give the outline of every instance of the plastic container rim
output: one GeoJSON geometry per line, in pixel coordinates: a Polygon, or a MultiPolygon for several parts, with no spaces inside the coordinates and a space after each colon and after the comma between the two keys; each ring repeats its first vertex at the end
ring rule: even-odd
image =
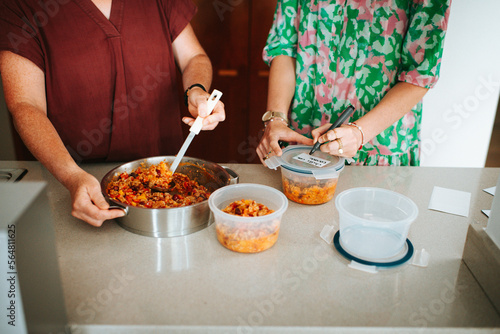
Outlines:
{"type": "MultiPolygon", "coordinates": [[[[282,162],[280,166],[290,171],[296,172],[302,174],[309,175],[313,175],[313,174],[312,170],[307,170],[296,168],[292,165],[285,161],[280,157],[282,162]]],[[[326,168],[331,169],[335,169],[339,174],[344,169],[345,165],[345,158],[341,157],[337,157],[339,158],[339,162],[335,165],[326,168]]],[[[291,145],[284,149],[282,155],[288,151],[306,148],[310,149],[313,146],[301,145],[291,145]]]]}
{"type": "Polygon", "coordinates": [[[350,218],[360,221],[363,225],[375,225],[380,226],[387,225],[385,226],[394,225],[402,225],[410,223],[411,224],[417,217],[419,212],[418,207],[413,200],[406,196],[394,191],[388,190],[383,188],[371,187],[358,187],[346,190],[342,192],[336,197],[335,201],[335,205],[340,214],[341,212],[350,218]],[[393,221],[389,222],[377,222],[356,216],[351,213],[341,206],[340,202],[342,198],[354,192],[358,192],[361,191],[373,191],[389,193],[395,195],[400,198],[406,201],[415,209],[412,215],[402,220],[393,221]]]}
{"type": "MultiPolygon", "coordinates": [[[[242,183],[238,184],[228,185],[220,188],[213,192],[208,199],[208,203],[210,208],[214,214],[220,215],[229,220],[232,220],[237,222],[254,223],[259,223],[281,217],[286,210],[288,206],[288,199],[283,193],[276,189],[272,187],[264,185],[259,184],[247,183],[242,183]],[[281,208],[270,214],[262,216],[252,217],[243,217],[234,215],[224,212],[215,205],[215,197],[230,188],[248,188],[249,186],[262,189],[264,191],[268,191],[281,198],[284,204],[281,208]]],[[[244,198],[244,194],[241,198],[235,199],[233,200],[235,201],[243,199],[250,199],[248,198],[244,198]]],[[[269,207],[267,204],[261,203],[265,205],[269,207]]]]}
{"type": "MultiPolygon", "coordinates": [[[[298,170],[288,166],[283,165],[279,166],[282,167],[287,170],[293,172],[304,175],[310,176],[314,176],[313,172],[311,171],[298,170]]],[[[344,169],[344,165],[343,165],[338,169],[336,169],[336,172],[339,173],[343,171],[344,169]]],[[[336,177],[331,177],[334,178],[336,177]]]]}

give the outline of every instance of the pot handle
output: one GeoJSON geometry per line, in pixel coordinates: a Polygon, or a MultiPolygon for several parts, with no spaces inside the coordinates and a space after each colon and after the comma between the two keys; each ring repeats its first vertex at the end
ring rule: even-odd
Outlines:
{"type": "Polygon", "coordinates": [[[230,168],[226,166],[222,166],[230,176],[231,177],[230,182],[230,184],[238,184],[239,182],[239,176],[235,171],[230,168]]]}
{"type": "Polygon", "coordinates": [[[129,209],[128,207],[125,207],[109,201],[107,197],[106,200],[108,202],[109,206],[108,210],[113,210],[117,209],[122,210],[125,214],[125,216],[128,215],[129,209]]]}

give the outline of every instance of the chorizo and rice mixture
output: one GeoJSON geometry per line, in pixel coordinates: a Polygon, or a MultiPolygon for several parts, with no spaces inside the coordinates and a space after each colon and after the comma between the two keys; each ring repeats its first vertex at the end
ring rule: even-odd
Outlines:
{"type": "Polygon", "coordinates": [[[238,201],[234,201],[221,211],[231,214],[239,216],[248,217],[253,217],[266,215],[275,212],[269,209],[268,207],[253,200],[247,200],[243,199],[238,201]]]}
{"type": "Polygon", "coordinates": [[[146,208],[165,208],[180,207],[189,205],[204,201],[212,194],[204,186],[199,184],[184,174],[171,172],[167,163],[163,161],[158,164],[147,167],[143,164],[131,173],[124,172],[116,176],[114,180],[109,183],[107,187],[107,192],[110,197],[115,200],[129,205],[146,208]]]}
{"type": "MultiPolygon", "coordinates": [[[[236,252],[247,253],[254,253],[263,251],[274,245],[278,237],[279,231],[280,221],[276,218],[275,220],[262,222],[250,222],[247,224],[218,223],[216,225],[216,232],[219,242],[225,247],[236,252]]],[[[268,215],[274,212],[265,205],[258,203],[253,200],[242,200],[233,202],[221,211],[231,214],[244,217],[255,217],[268,215]]]]}

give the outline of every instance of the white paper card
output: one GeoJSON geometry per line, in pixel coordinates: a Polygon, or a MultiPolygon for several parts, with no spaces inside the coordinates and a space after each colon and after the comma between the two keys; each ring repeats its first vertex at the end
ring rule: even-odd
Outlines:
{"type": "Polygon", "coordinates": [[[301,161],[306,163],[320,168],[330,163],[330,161],[312,156],[306,153],[302,153],[302,154],[295,156],[294,159],[301,161]]]}
{"type": "Polygon", "coordinates": [[[496,188],[496,186],[495,186],[493,187],[492,187],[484,189],[482,190],[484,191],[494,196],[495,196],[496,188]]]}
{"type": "Polygon", "coordinates": [[[482,210],[481,210],[483,214],[484,214],[489,218],[491,210],[488,210],[484,209],[482,210]]]}
{"type": "Polygon", "coordinates": [[[428,208],[432,210],[440,211],[457,215],[468,217],[469,213],[470,203],[471,197],[471,193],[467,192],[461,191],[435,186],[432,193],[429,204],[428,208]]]}

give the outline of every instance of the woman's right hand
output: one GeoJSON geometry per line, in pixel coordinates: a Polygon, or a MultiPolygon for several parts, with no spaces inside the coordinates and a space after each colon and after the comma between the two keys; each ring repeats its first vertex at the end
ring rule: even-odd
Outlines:
{"type": "Polygon", "coordinates": [[[313,145],[313,140],[302,135],[294,131],[287,126],[284,121],[275,118],[273,121],[269,121],[259,144],[256,150],[260,160],[265,167],[265,160],[273,155],[282,156],[282,151],[279,142],[280,141],[294,142],[300,144],[309,145],[313,145]]]}
{"type": "Polygon", "coordinates": [[[70,192],[72,201],[72,215],[77,218],[82,220],[90,224],[98,227],[102,225],[104,221],[124,216],[125,214],[124,210],[117,209],[109,210],[109,205],[102,194],[100,184],[95,177],[82,170],[71,175],[70,180],[64,183],[66,187],[70,192]]]}

